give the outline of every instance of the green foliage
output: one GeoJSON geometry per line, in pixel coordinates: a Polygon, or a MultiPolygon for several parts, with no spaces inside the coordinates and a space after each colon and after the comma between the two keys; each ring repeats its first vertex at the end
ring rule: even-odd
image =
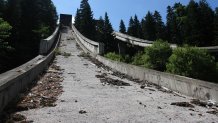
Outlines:
{"type": "Polygon", "coordinates": [[[80,21],[81,16],[80,12],[81,14],[80,9],[77,9],[75,17],[74,26],[78,29],[76,30],[80,30],[80,23],[81,19],[80,21]]]}
{"type": "Polygon", "coordinates": [[[213,23],[214,21],[214,12],[211,7],[210,7],[206,1],[207,0],[200,0],[199,3],[199,13],[200,21],[198,26],[200,27],[199,34],[199,46],[208,46],[212,45],[212,42],[214,39],[213,31],[214,27],[213,23]]]}
{"type": "Polygon", "coordinates": [[[155,11],[153,17],[154,15],[155,24],[155,28],[156,34],[155,38],[158,39],[165,39],[165,26],[163,20],[162,22],[162,18],[159,12],[157,11],[155,11]]]}
{"type": "Polygon", "coordinates": [[[214,35],[215,37],[214,36],[215,39],[213,43],[214,45],[218,45],[218,6],[215,10],[214,24],[214,35]]]}
{"type": "Polygon", "coordinates": [[[141,24],[138,19],[137,15],[135,15],[134,18],[134,20],[131,16],[129,23],[129,25],[127,33],[129,35],[140,38],[142,37],[142,31],[141,24]]]}
{"type": "Polygon", "coordinates": [[[123,57],[122,56],[117,54],[114,52],[110,52],[106,54],[103,56],[109,59],[121,62],[124,62],[125,61],[123,57]]]}
{"type": "Polygon", "coordinates": [[[3,41],[10,36],[10,31],[12,28],[9,24],[9,23],[5,21],[1,18],[0,19],[0,41],[3,41]]]}
{"type": "Polygon", "coordinates": [[[134,25],[134,21],[132,17],[131,17],[129,21],[129,26],[127,32],[127,34],[133,36],[134,34],[134,28],[133,30],[134,25]]]}
{"type": "Polygon", "coordinates": [[[104,42],[104,32],[105,34],[104,27],[104,20],[101,15],[98,21],[97,20],[96,29],[97,33],[96,34],[96,41],[100,42],[104,42]]]}
{"type": "Polygon", "coordinates": [[[110,22],[107,12],[105,13],[104,24],[104,41],[103,41],[105,45],[105,51],[107,52],[111,52],[116,50],[116,47],[114,46],[117,46],[116,41],[115,43],[113,35],[111,35],[113,31],[112,24],[110,22]]]}
{"type": "Polygon", "coordinates": [[[126,28],[123,20],[120,21],[119,32],[120,32],[125,34],[126,32],[126,28]]]}
{"type": "Polygon", "coordinates": [[[95,36],[96,32],[95,27],[95,22],[93,18],[93,14],[90,6],[88,2],[88,0],[82,0],[80,5],[80,9],[77,9],[77,12],[75,18],[75,25],[80,32],[85,36],[90,39],[95,40],[95,36]]]}
{"type": "Polygon", "coordinates": [[[185,35],[185,24],[187,20],[186,11],[185,6],[180,3],[175,3],[173,8],[175,16],[175,20],[174,21],[176,22],[172,22],[175,24],[172,27],[173,33],[175,37],[172,41],[174,41],[173,43],[179,44],[179,45],[183,44],[184,39],[185,35]]]}
{"type": "Polygon", "coordinates": [[[48,30],[51,29],[47,26],[42,25],[40,26],[39,27],[37,30],[33,30],[34,34],[35,32],[37,36],[38,35],[41,39],[45,39],[46,38],[50,35],[50,31],[48,30]]]}
{"type": "Polygon", "coordinates": [[[5,12],[5,4],[6,4],[5,0],[0,0],[0,17],[2,17],[4,12],[5,12]]]}
{"type": "Polygon", "coordinates": [[[149,11],[145,17],[142,21],[141,26],[142,24],[143,37],[144,39],[153,41],[156,40],[156,35],[155,24],[155,20],[152,13],[149,11]]]}
{"type": "Polygon", "coordinates": [[[211,28],[211,23],[213,24],[213,22],[211,22],[211,14],[208,13],[208,12],[205,13],[205,9],[207,11],[208,7],[207,5],[205,6],[205,2],[204,4],[201,0],[200,3],[202,5],[200,5],[196,2],[194,0],[190,0],[190,1],[186,9],[187,13],[187,19],[185,23],[185,42],[191,45],[198,46],[209,45],[213,45],[209,42],[213,41],[211,39],[212,35],[210,38],[206,39],[205,40],[204,34],[201,33],[205,32],[202,30],[209,31],[205,33],[207,34],[209,33],[213,34],[209,28],[211,28]],[[208,15],[204,15],[207,13],[208,15]],[[208,17],[208,21],[206,18],[208,17]],[[205,7],[203,7],[204,5],[205,7]],[[209,29],[206,29],[207,28],[209,29]],[[206,43],[207,42],[209,43],[206,43]]]}
{"type": "Polygon", "coordinates": [[[105,46],[104,47],[105,52],[109,52],[117,50],[116,49],[115,45],[116,46],[117,46],[116,41],[115,43],[113,35],[110,34],[113,32],[112,24],[111,24],[107,13],[105,13],[105,15],[104,20],[101,16],[100,18],[97,22],[96,27],[96,31],[97,31],[96,35],[96,39],[99,43],[100,42],[104,43],[105,46]]]}
{"type": "Polygon", "coordinates": [[[27,53],[24,56],[33,57],[38,54],[39,43],[40,43],[41,38],[45,38],[53,33],[54,29],[55,30],[58,17],[57,14],[56,9],[51,0],[8,0],[7,3],[7,8],[5,14],[4,14],[7,21],[11,24],[13,28],[11,32],[12,32],[11,39],[10,37],[11,43],[14,47],[15,47],[17,52],[27,53]]]}
{"type": "Polygon", "coordinates": [[[176,14],[174,13],[174,9],[170,6],[168,6],[167,9],[167,25],[166,23],[167,29],[167,36],[168,36],[167,40],[172,43],[177,43],[177,39],[176,35],[177,37],[177,32],[178,28],[177,27],[176,14]]]}
{"type": "Polygon", "coordinates": [[[131,63],[132,61],[131,62],[131,57],[128,55],[123,56],[124,58],[124,62],[127,63],[131,63]]]}
{"type": "MultiPolygon", "coordinates": [[[[2,51],[7,52],[4,56],[4,60],[1,60],[0,63],[2,66],[6,66],[5,69],[10,69],[23,63],[31,59],[37,55],[38,55],[39,45],[42,38],[46,38],[53,33],[57,25],[57,20],[58,18],[55,6],[54,5],[51,0],[3,0],[4,8],[1,8],[2,4],[2,0],[0,0],[0,16],[6,21],[13,27],[10,31],[10,36],[6,35],[7,39],[4,41],[4,45],[3,46],[1,42],[1,47],[8,47],[5,49],[10,49],[9,45],[13,47],[15,52],[12,53],[5,50],[2,51]]],[[[2,71],[1,67],[0,71],[2,71]]],[[[3,53],[0,54],[3,55],[3,53]]]]}
{"type": "Polygon", "coordinates": [[[5,21],[1,18],[0,19],[0,55],[1,57],[7,54],[5,53],[13,48],[10,46],[9,45],[7,41],[6,43],[6,39],[10,36],[10,31],[12,28],[9,24],[9,23],[5,21]]]}
{"type": "Polygon", "coordinates": [[[169,41],[170,43],[174,43],[179,45],[188,44],[194,46],[209,46],[218,44],[217,31],[218,33],[217,24],[217,15],[216,13],[214,18],[214,12],[215,14],[217,10],[213,11],[212,9],[205,0],[199,0],[199,3],[194,0],[190,0],[189,4],[187,6],[183,5],[180,3],[176,3],[172,6],[168,6],[167,9],[167,17],[166,25],[163,23],[162,18],[159,12],[155,11],[153,15],[151,12],[148,12],[144,18],[142,20],[140,24],[136,15],[135,18],[131,17],[129,23],[127,34],[133,36],[153,41],[159,39],[161,39],[169,41]]]}
{"type": "Polygon", "coordinates": [[[164,40],[159,40],[155,41],[151,47],[146,47],[145,50],[145,57],[144,55],[145,65],[146,67],[151,68],[157,70],[164,71],[166,68],[166,66],[165,66],[168,60],[168,59],[172,53],[172,49],[171,49],[169,44],[168,43],[163,41],[164,40]]]}
{"type": "Polygon", "coordinates": [[[172,56],[170,56],[169,61],[169,62],[167,65],[167,72],[173,73],[174,74],[178,74],[180,75],[194,78],[199,79],[210,81],[218,81],[215,79],[216,75],[216,64],[214,58],[209,55],[206,51],[195,47],[191,47],[185,46],[186,47],[181,47],[174,50],[172,56]]]}
{"type": "Polygon", "coordinates": [[[172,49],[171,49],[169,44],[168,43],[163,41],[164,40],[156,40],[151,47],[146,47],[143,54],[143,52],[141,52],[137,53],[132,59],[132,64],[142,66],[153,69],[163,71],[166,69],[166,66],[165,66],[168,60],[168,59],[172,53],[172,49]]]}
{"type": "Polygon", "coordinates": [[[132,64],[135,65],[141,66],[145,64],[145,62],[143,58],[143,54],[144,56],[143,52],[139,52],[135,54],[132,59],[132,64]]]}

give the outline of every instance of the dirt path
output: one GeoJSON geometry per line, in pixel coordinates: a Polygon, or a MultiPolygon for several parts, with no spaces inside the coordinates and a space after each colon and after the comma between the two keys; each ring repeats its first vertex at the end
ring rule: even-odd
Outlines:
{"type": "Polygon", "coordinates": [[[66,123],[141,123],[150,122],[154,123],[159,122],[163,123],[176,122],[182,122],[186,123],[191,122],[218,122],[218,118],[216,115],[207,113],[210,109],[194,105],[194,109],[192,106],[186,107],[181,107],[170,104],[174,102],[190,102],[191,98],[178,96],[172,93],[165,93],[153,87],[142,87],[136,83],[125,79],[121,79],[112,75],[112,72],[99,68],[94,64],[80,55],[82,51],[76,47],[76,43],[69,31],[62,34],[62,42],[60,46],[60,51],[62,55],[57,56],[57,65],[64,69],[63,75],[64,81],[62,82],[63,90],[64,91],[57,101],[55,107],[47,107],[25,111],[20,113],[26,116],[30,120],[34,121],[36,123],[57,123],[61,122],[66,123]],[[114,81],[121,83],[117,85],[114,85],[114,81]]]}

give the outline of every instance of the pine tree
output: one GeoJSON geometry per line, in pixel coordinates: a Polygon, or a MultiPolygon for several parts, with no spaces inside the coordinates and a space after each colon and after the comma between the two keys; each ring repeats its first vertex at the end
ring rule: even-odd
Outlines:
{"type": "Polygon", "coordinates": [[[76,30],[80,30],[81,26],[80,28],[81,18],[81,14],[80,9],[77,9],[75,17],[74,26],[78,29],[76,30]]]}
{"type": "Polygon", "coordinates": [[[126,28],[123,20],[120,21],[119,32],[120,32],[125,34],[126,32],[126,28]]]}
{"type": "Polygon", "coordinates": [[[145,39],[146,31],[145,22],[145,18],[142,18],[141,23],[142,35],[142,39],[145,39]]]}
{"type": "Polygon", "coordinates": [[[133,30],[134,28],[134,32],[133,36],[140,38],[142,38],[142,32],[141,25],[138,19],[137,15],[135,15],[134,18],[134,25],[133,30]]]}
{"type": "Polygon", "coordinates": [[[3,15],[5,11],[5,0],[0,0],[0,17],[3,17],[3,15]]]}
{"type": "Polygon", "coordinates": [[[93,14],[91,10],[91,8],[88,2],[88,0],[82,0],[80,6],[80,17],[81,17],[80,21],[81,19],[80,24],[80,30],[79,30],[82,34],[88,38],[89,38],[93,40],[95,40],[95,36],[96,32],[95,27],[95,23],[93,18],[93,14]]]}
{"type": "Polygon", "coordinates": [[[212,44],[217,45],[218,45],[218,8],[216,8],[215,11],[214,24],[214,37],[215,35],[214,39],[214,43],[212,44]]]}
{"type": "Polygon", "coordinates": [[[129,23],[128,32],[127,30],[128,35],[134,36],[135,37],[142,38],[142,30],[141,25],[138,19],[137,15],[135,15],[134,18],[134,20],[131,16],[129,23]]]}
{"type": "Polygon", "coordinates": [[[174,9],[170,6],[168,6],[167,9],[167,22],[166,27],[167,25],[166,29],[167,27],[167,40],[172,43],[178,43],[177,39],[177,35],[178,31],[177,27],[176,14],[174,13],[174,9]]]}
{"type": "Polygon", "coordinates": [[[186,43],[193,45],[197,45],[198,47],[200,40],[200,30],[199,32],[200,28],[199,29],[200,24],[199,7],[198,2],[197,4],[194,0],[190,0],[190,1],[186,9],[187,13],[187,20],[185,24],[185,39],[186,43]]]}
{"type": "Polygon", "coordinates": [[[165,39],[165,26],[163,20],[162,22],[162,18],[159,12],[157,11],[155,11],[153,16],[155,21],[155,27],[156,35],[156,39],[165,39]]]}
{"type": "MultiPolygon", "coordinates": [[[[5,20],[14,28],[12,28],[10,37],[7,39],[10,45],[15,48],[16,54],[14,53],[11,61],[9,66],[17,65],[23,63],[37,55],[38,55],[38,51],[40,40],[47,37],[51,34],[52,34],[54,30],[56,27],[58,17],[57,16],[56,9],[52,1],[50,0],[6,0],[5,7],[3,15],[4,20],[5,20]],[[14,61],[20,61],[18,62],[12,62],[14,61]]],[[[13,55],[11,54],[6,54],[11,56],[13,55]]]]}
{"type": "Polygon", "coordinates": [[[9,25],[9,23],[5,21],[1,18],[0,19],[0,54],[3,54],[1,53],[5,51],[2,49],[7,48],[6,44],[7,44],[5,40],[8,38],[9,38],[10,34],[10,30],[13,28],[9,25]]]}
{"type": "Polygon", "coordinates": [[[180,45],[184,43],[185,32],[184,31],[185,27],[185,23],[187,19],[186,13],[185,6],[184,6],[180,3],[175,3],[173,9],[175,14],[176,20],[175,26],[176,28],[176,32],[174,33],[176,38],[175,39],[175,43],[180,44],[180,45]]]}
{"type": "Polygon", "coordinates": [[[8,69],[6,63],[7,65],[9,61],[8,58],[13,56],[9,55],[9,51],[10,52],[12,51],[12,47],[8,44],[7,39],[10,35],[10,31],[12,27],[10,26],[8,22],[4,21],[1,17],[0,20],[0,56],[2,60],[0,60],[0,72],[1,74],[4,70],[8,69]]]}
{"type": "Polygon", "coordinates": [[[21,25],[21,13],[22,15],[21,10],[22,12],[21,7],[21,1],[23,0],[7,0],[6,4],[5,13],[2,15],[4,15],[4,19],[13,27],[11,31],[10,42],[11,45],[16,48],[17,46],[18,48],[20,44],[21,46],[20,39],[21,41],[20,31],[22,26],[21,25]]]}
{"type": "Polygon", "coordinates": [[[210,46],[212,45],[212,41],[214,40],[213,34],[213,30],[214,24],[213,26],[214,17],[214,13],[213,11],[206,1],[207,0],[200,0],[199,5],[199,12],[200,22],[198,26],[200,27],[199,41],[199,45],[202,46],[210,46]]]}
{"type": "Polygon", "coordinates": [[[58,20],[57,15],[55,7],[52,2],[51,0],[8,0],[6,14],[6,20],[11,24],[13,28],[12,31],[11,40],[13,41],[13,45],[17,51],[18,57],[22,57],[18,54],[24,54],[21,59],[26,59],[26,60],[31,58],[38,54],[40,40],[47,37],[51,34],[52,34],[55,28],[56,28],[57,18],[58,20]]]}
{"type": "Polygon", "coordinates": [[[144,39],[154,41],[156,38],[155,22],[154,18],[151,12],[148,12],[147,15],[146,15],[144,20],[142,20],[142,29],[144,34],[143,35],[144,39]]]}
{"type": "Polygon", "coordinates": [[[104,21],[101,15],[100,17],[96,24],[96,41],[105,43],[104,40],[105,42],[104,37],[104,21]]]}
{"type": "Polygon", "coordinates": [[[107,12],[105,13],[104,24],[104,40],[106,53],[107,52],[116,50],[115,47],[116,46],[117,46],[115,42],[114,43],[114,38],[111,34],[113,33],[113,29],[108,16],[107,12]]]}
{"type": "Polygon", "coordinates": [[[134,36],[134,21],[132,17],[131,17],[129,21],[129,25],[127,33],[129,35],[134,36]]]}

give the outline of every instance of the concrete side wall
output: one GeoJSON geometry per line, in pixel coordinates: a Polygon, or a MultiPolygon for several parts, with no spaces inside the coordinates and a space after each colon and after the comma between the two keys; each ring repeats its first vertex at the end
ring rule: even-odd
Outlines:
{"type": "Polygon", "coordinates": [[[39,54],[43,55],[48,54],[52,47],[55,41],[55,40],[57,37],[59,30],[59,26],[58,26],[52,35],[49,37],[40,41],[40,43],[39,54]]]}
{"type": "MultiPolygon", "coordinates": [[[[144,80],[163,86],[172,90],[183,94],[189,96],[203,100],[212,100],[216,102],[218,102],[218,84],[216,84],[204,81],[194,79],[177,75],[175,75],[167,73],[157,71],[136,66],[119,62],[110,60],[98,55],[96,56],[95,54],[96,59],[100,60],[99,61],[115,70],[130,76],[137,79],[144,80]]],[[[83,49],[86,52],[90,53],[88,49],[89,49],[89,46],[83,44],[84,40],[78,36],[77,35],[76,39],[78,43],[83,49]]]]}
{"type": "Polygon", "coordinates": [[[73,32],[75,35],[77,40],[79,40],[84,47],[90,52],[94,54],[103,54],[104,52],[104,45],[101,43],[96,42],[89,39],[88,39],[81,34],[75,27],[76,26],[72,25],[73,32]]]}
{"type": "MultiPolygon", "coordinates": [[[[118,32],[113,32],[112,35],[114,35],[116,39],[117,39],[124,42],[131,43],[133,45],[139,46],[142,47],[147,47],[152,45],[153,43],[153,41],[150,41],[141,39],[131,36],[118,32]]],[[[209,52],[218,52],[218,46],[211,46],[209,47],[198,47],[198,48],[206,50],[209,52]]],[[[177,45],[175,44],[170,44],[171,48],[175,49],[176,47],[177,49],[177,45]]]]}
{"type": "MultiPolygon", "coordinates": [[[[121,41],[131,43],[133,45],[139,46],[142,47],[147,47],[152,45],[153,43],[153,41],[150,41],[141,39],[131,36],[129,36],[129,35],[118,32],[113,32],[112,35],[116,36],[114,37],[121,41]]],[[[175,48],[178,46],[175,44],[170,44],[170,47],[174,49],[175,48]]]]}
{"type": "Polygon", "coordinates": [[[154,42],[152,41],[145,40],[138,38],[128,35],[118,32],[113,32],[112,35],[117,36],[115,37],[120,38],[120,40],[127,42],[128,41],[140,43],[152,44],[154,42]]]}
{"type": "Polygon", "coordinates": [[[96,57],[99,61],[115,70],[130,76],[134,78],[142,80],[146,80],[153,83],[163,86],[177,92],[181,93],[185,95],[204,100],[212,100],[216,102],[218,102],[218,84],[216,84],[204,81],[194,79],[176,75],[171,74],[157,71],[140,67],[123,63],[110,60],[98,55],[97,57],[96,57]]]}
{"type": "MultiPolygon", "coordinates": [[[[57,48],[61,35],[59,35],[59,38],[56,44],[54,49],[46,56],[39,55],[30,61],[12,70],[6,72],[2,74],[0,74],[0,113],[1,113],[5,106],[13,99],[21,92],[30,84],[34,83],[34,80],[38,77],[40,73],[42,73],[45,68],[47,68],[48,64],[53,60],[55,53],[55,49],[57,48]]],[[[53,40],[54,38],[52,37],[49,39],[53,40]]],[[[55,37],[58,33],[55,33],[57,34],[53,36],[55,37]]]]}

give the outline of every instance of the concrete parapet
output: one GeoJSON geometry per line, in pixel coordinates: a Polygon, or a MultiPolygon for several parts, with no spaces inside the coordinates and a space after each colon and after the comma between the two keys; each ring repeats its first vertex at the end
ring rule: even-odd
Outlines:
{"type": "Polygon", "coordinates": [[[47,55],[51,49],[59,32],[59,28],[61,27],[58,26],[52,35],[45,39],[42,39],[40,42],[39,54],[43,55],[47,55]]]}
{"type": "MultiPolygon", "coordinates": [[[[138,38],[125,34],[118,32],[113,32],[112,35],[116,36],[114,37],[121,41],[128,43],[129,43],[136,46],[145,47],[152,46],[152,45],[154,41],[150,41],[138,38]]],[[[175,48],[178,46],[174,44],[170,44],[170,47],[174,49],[175,48]]]]}
{"type": "Polygon", "coordinates": [[[76,40],[80,40],[79,41],[87,50],[93,54],[103,54],[104,52],[104,44],[102,43],[93,41],[85,37],[76,29],[74,25],[72,25],[73,33],[75,34],[76,38],[76,40]]]}
{"type": "MultiPolygon", "coordinates": [[[[94,55],[95,58],[107,66],[111,67],[113,70],[118,71],[125,74],[130,76],[136,79],[144,80],[163,86],[172,90],[183,94],[189,96],[203,100],[211,100],[215,102],[218,102],[218,84],[213,83],[194,79],[182,76],[172,74],[163,72],[161,72],[136,66],[128,64],[110,60],[99,55],[94,55]]],[[[81,34],[77,34],[76,39],[79,44],[85,52],[92,53],[89,49],[90,49],[89,45],[84,44],[84,40],[86,39],[81,38],[81,34]]],[[[75,33],[72,34],[74,34],[79,33],[74,28],[75,33]]]]}
{"type": "Polygon", "coordinates": [[[183,94],[189,96],[203,100],[211,100],[215,102],[218,102],[218,84],[213,83],[194,79],[182,76],[172,74],[163,72],[161,72],[136,66],[128,64],[110,60],[98,55],[96,58],[98,60],[107,66],[111,67],[112,69],[120,72],[130,76],[136,79],[144,80],[163,86],[172,90],[183,94]]]}
{"type": "Polygon", "coordinates": [[[28,85],[33,83],[35,79],[39,76],[39,74],[43,72],[43,71],[49,64],[53,59],[55,55],[55,50],[58,46],[58,44],[60,40],[61,35],[59,35],[59,38],[57,42],[55,41],[57,34],[58,36],[59,28],[57,28],[54,34],[47,39],[47,41],[50,46],[49,45],[50,49],[48,51],[48,49],[47,45],[42,47],[46,48],[42,50],[48,52],[50,50],[54,43],[56,43],[54,47],[50,53],[47,56],[39,55],[28,62],[16,68],[6,72],[2,74],[0,74],[0,114],[2,111],[9,102],[13,100],[12,99],[16,98],[20,91],[21,93],[28,85]],[[52,41],[53,43],[53,44],[51,43],[52,41]]]}
{"type": "MultiPolygon", "coordinates": [[[[142,47],[147,47],[152,45],[153,43],[153,41],[144,40],[139,38],[134,37],[129,35],[118,32],[113,32],[112,35],[116,36],[114,37],[123,42],[130,43],[130,44],[142,47]]],[[[208,47],[198,47],[198,48],[207,50],[209,52],[218,52],[218,46],[210,46],[208,47]]],[[[174,49],[178,47],[177,46],[176,44],[170,44],[170,47],[174,49]]]]}

